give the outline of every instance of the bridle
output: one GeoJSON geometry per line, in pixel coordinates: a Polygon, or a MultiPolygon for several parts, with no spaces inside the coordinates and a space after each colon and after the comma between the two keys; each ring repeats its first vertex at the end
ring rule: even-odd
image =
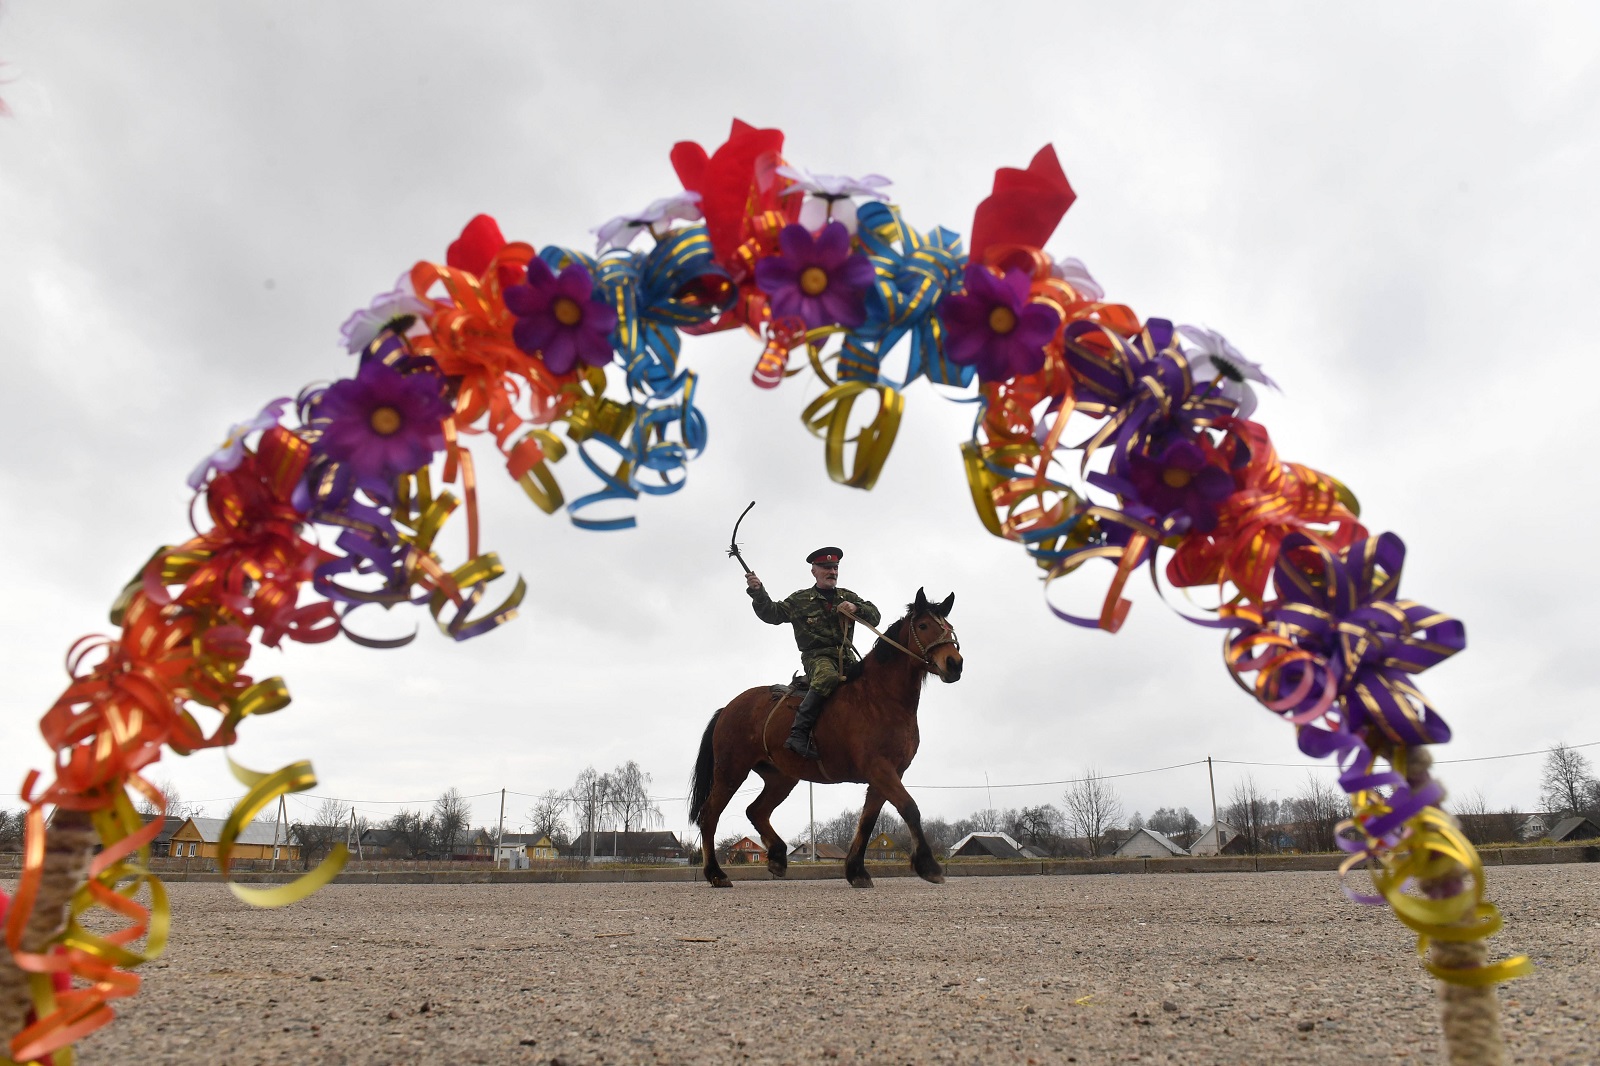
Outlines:
{"type": "Polygon", "coordinates": [[[914,623],[918,615],[914,615],[908,619],[909,638],[917,650],[913,651],[859,618],[853,620],[875,634],[886,643],[918,661],[926,671],[937,672],[936,668],[929,657],[932,651],[947,644],[952,645],[959,652],[961,646],[953,628],[945,618],[930,609],[926,612],[935,619],[940,627],[941,633],[938,638],[924,645],[917,635],[914,623]]]}

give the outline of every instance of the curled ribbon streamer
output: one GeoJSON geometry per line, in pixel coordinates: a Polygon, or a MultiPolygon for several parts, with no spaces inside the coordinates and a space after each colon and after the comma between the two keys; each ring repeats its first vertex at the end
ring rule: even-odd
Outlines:
{"type": "Polygon", "coordinates": [[[934,383],[966,386],[971,382],[975,367],[948,362],[944,350],[944,328],[936,313],[940,299],[960,286],[966,260],[959,235],[941,226],[922,234],[905,223],[897,207],[871,201],[858,209],[858,238],[876,272],[868,321],[845,340],[847,357],[876,377],[878,364],[903,338],[910,337],[907,372],[901,383],[881,382],[901,390],[922,374],[934,383]]]}
{"type": "Polygon", "coordinates": [[[287,884],[263,889],[247,888],[230,879],[232,850],[241,831],[266,806],[281,796],[307,790],[316,786],[316,778],[309,762],[303,761],[292,763],[270,774],[264,774],[246,769],[227,756],[229,768],[236,778],[249,789],[233,808],[220,831],[218,841],[218,863],[220,871],[231,892],[239,899],[251,905],[266,908],[281,907],[305,898],[332,880],[348,862],[348,852],[343,844],[336,844],[327,856],[316,868],[287,884]]]}
{"type": "Polygon", "coordinates": [[[1231,583],[1249,600],[1261,602],[1285,536],[1300,530],[1337,553],[1367,534],[1359,522],[1359,505],[1343,483],[1302,465],[1281,462],[1263,426],[1226,417],[1216,424],[1226,434],[1217,453],[1234,471],[1236,490],[1219,508],[1217,528],[1205,533],[1195,532],[1186,537],[1167,566],[1167,575],[1172,584],[1180,587],[1216,583],[1226,599],[1225,585],[1231,583]]]}
{"type": "Polygon", "coordinates": [[[802,419],[810,431],[825,440],[825,459],[830,478],[836,482],[858,488],[869,489],[876,483],[897,434],[904,407],[904,395],[890,386],[856,380],[840,382],[827,390],[803,410],[802,419]],[[872,422],[858,431],[855,437],[848,436],[850,416],[855,401],[868,392],[877,393],[879,409],[872,422]],[[850,471],[845,473],[845,447],[852,443],[856,444],[850,471]]]}

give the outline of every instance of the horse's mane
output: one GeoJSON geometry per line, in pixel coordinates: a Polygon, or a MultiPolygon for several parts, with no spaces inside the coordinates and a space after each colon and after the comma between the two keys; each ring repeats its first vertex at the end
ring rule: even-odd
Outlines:
{"type": "MultiPolygon", "coordinates": [[[[907,626],[916,613],[915,601],[906,605],[906,614],[884,631],[884,636],[903,644],[907,643],[904,633],[907,626]]],[[[879,662],[886,661],[902,653],[880,637],[869,650],[868,659],[879,662]]],[[[938,609],[938,604],[928,603],[927,610],[941,618],[945,617],[938,609]]]]}

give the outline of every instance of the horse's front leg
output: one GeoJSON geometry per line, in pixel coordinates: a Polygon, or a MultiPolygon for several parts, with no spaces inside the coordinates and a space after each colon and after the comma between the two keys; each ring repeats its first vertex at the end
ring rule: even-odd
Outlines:
{"type": "Polygon", "coordinates": [[[872,878],[865,868],[864,854],[885,800],[883,795],[875,785],[869,785],[857,830],[846,858],[845,875],[851,885],[858,888],[873,888],[872,878]]]}
{"type": "Polygon", "coordinates": [[[935,884],[944,883],[944,873],[925,837],[921,822],[919,808],[904,786],[899,775],[892,766],[880,765],[870,778],[869,796],[876,793],[895,807],[911,833],[914,843],[911,865],[915,872],[925,880],[935,884]]]}

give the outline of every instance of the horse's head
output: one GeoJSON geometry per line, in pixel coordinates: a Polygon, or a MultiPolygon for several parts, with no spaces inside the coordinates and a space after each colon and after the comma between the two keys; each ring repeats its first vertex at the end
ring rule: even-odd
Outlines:
{"type": "Polygon", "coordinates": [[[928,600],[923,589],[919,588],[915,601],[910,606],[908,615],[902,625],[902,640],[928,664],[928,669],[946,683],[953,683],[960,678],[964,666],[958,639],[947,618],[956,598],[953,592],[937,605],[928,600]]]}

